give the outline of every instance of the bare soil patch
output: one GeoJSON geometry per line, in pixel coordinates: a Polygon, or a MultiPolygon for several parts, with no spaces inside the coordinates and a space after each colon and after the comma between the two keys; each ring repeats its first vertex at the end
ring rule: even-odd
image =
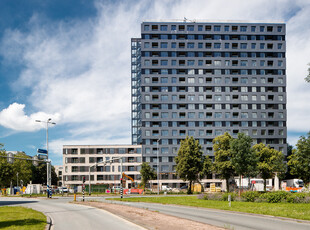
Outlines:
{"type": "Polygon", "coordinates": [[[225,229],[198,222],[176,217],[164,214],[154,211],[138,208],[132,207],[125,205],[114,204],[102,202],[76,202],[74,203],[100,208],[119,216],[129,221],[134,223],[147,229],[154,230],[185,230],[189,229],[194,230],[220,230],[225,229]]]}

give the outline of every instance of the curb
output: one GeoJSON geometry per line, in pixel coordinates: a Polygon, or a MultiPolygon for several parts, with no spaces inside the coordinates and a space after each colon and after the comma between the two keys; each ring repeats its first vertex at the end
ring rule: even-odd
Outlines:
{"type": "Polygon", "coordinates": [[[45,230],[49,230],[53,229],[53,222],[51,217],[45,213],[44,214],[46,215],[47,219],[47,223],[45,229],[45,230]]]}

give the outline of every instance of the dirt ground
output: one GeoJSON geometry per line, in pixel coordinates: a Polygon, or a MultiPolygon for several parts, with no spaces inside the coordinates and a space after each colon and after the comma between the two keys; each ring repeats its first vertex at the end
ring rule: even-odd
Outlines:
{"type": "Polygon", "coordinates": [[[78,204],[86,205],[94,207],[103,209],[121,217],[129,221],[134,223],[147,229],[154,230],[185,230],[189,229],[194,230],[220,230],[225,229],[206,224],[189,220],[168,215],[164,214],[154,211],[132,207],[125,205],[114,204],[101,202],[75,202],[78,204]]]}

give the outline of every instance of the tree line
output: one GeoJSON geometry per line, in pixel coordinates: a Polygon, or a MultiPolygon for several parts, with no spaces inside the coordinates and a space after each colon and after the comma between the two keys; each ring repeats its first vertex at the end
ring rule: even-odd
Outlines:
{"type": "MultiPolygon", "coordinates": [[[[31,180],[33,184],[46,184],[47,172],[46,165],[45,163],[41,163],[37,166],[32,165],[32,161],[17,159],[14,160],[14,163],[8,163],[7,158],[0,157],[0,188],[10,187],[11,181],[13,186],[20,185],[22,180],[24,186],[26,186],[31,180]]],[[[57,176],[55,172],[55,169],[52,165],[52,174],[51,172],[52,180],[52,185],[56,185],[58,180],[57,176]]],[[[31,157],[27,155],[23,152],[19,152],[13,156],[15,157],[22,158],[31,159],[31,157]]],[[[7,156],[6,152],[3,148],[3,144],[0,144],[0,156],[7,156]]]]}
{"type": "MultiPolygon", "coordinates": [[[[302,179],[306,182],[310,183],[310,132],[305,136],[300,137],[295,149],[291,150],[286,159],[282,152],[272,148],[268,145],[261,143],[253,145],[253,139],[243,133],[238,133],[237,138],[234,138],[227,132],[213,139],[214,160],[212,161],[210,157],[203,154],[201,144],[192,137],[187,137],[181,141],[180,147],[177,155],[175,159],[176,165],[176,172],[180,179],[189,182],[188,193],[191,193],[191,188],[194,182],[199,182],[200,180],[213,173],[218,174],[220,178],[226,181],[226,191],[229,192],[229,180],[235,176],[239,176],[239,185],[242,176],[250,178],[260,176],[264,181],[264,188],[266,191],[266,180],[275,176],[276,173],[279,178],[284,178],[286,172],[292,177],[297,177],[302,179]]],[[[147,162],[143,162],[141,169],[142,184],[145,186],[149,180],[156,179],[156,172],[149,166],[147,162]]]]}

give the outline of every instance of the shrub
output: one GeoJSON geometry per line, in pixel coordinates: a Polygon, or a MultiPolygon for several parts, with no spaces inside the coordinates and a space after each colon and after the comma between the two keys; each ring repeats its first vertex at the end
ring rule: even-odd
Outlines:
{"type": "Polygon", "coordinates": [[[246,199],[245,200],[245,201],[250,202],[254,202],[260,195],[260,193],[256,191],[247,191],[241,194],[242,198],[246,199]]]}
{"type": "Polygon", "coordinates": [[[268,204],[269,203],[279,203],[286,200],[286,199],[289,194],[290,193],[288,193],[284,191],[278,191],[276,192],[266,193],[264,194],[266,199],[267,199],[268,204]]]}
{"type": "Polygon", "coordinates": [[[205,195],[205,199],[208,200],[214,200],[221,201],[222,199],[222,194],[220,193],[208,193],[206,194],[205,195]]]}
{"type": "Polygon", "coordinates": [[[206,200],[206,197],[205,199],[206,195],[204,194],[200,194],[196,197],[199,199],[206,200]]]}
{"type": "Polygon", "coordinates": [[[305,193],[293,193],[289,194],[286,198],[286,201],[289,203],[305,203],[307,202],[306,195],[305,193]]]}
{"type": "Polygon", "coordinates": [[[237,195],[235,194],[237,193],[224,193],[222,196],[222,200],[224,201],[228,201],[228,196],[231,195],[231,201],[234,201],[237,195]]]}

